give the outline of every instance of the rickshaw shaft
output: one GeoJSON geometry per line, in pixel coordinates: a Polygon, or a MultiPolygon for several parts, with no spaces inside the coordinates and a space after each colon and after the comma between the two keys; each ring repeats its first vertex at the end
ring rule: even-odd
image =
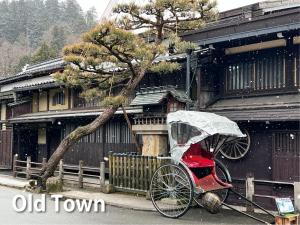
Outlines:
{"type": "Polygon", "coordinates": [[[238,210],[225,203],[223,203],[221,204],[228,208],[237,212],[253,219],[257,221],[265,224],[269,225],[271,224],[267,222],[251,215],[244,212],[238,210]]]}
{"type": "Polygon", "coordinates": [[[244,196],[237,192],[232,189],[228,189],[236,195],[240,197],[246,201],[260,209],[266,213],[274,218],[276,217],[271,213],[265,209],[254,202],[248,199],[244,196]]]}

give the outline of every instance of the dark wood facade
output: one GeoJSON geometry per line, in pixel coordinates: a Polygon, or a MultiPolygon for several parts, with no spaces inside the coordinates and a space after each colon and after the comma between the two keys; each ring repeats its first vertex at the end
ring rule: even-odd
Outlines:
{"type": "Polygon", "coordinates": [[[13,142],[12,135],[12,130],[1,130],[0,133],[0,169],[10,169],[12,165],[12,140],[13,142]]]}
{"type": "Polygon", "coordinates": [[[197,110],[213,112],[227,117],[238,122],[240,128],[248,130],[251,142],[248,152],[244,157],[236,159],[229,159],[220,154],[218,158],[228,167],[237,188],[244,192],[246,174],[253,174],[257,185],[255,199],[269,207],[274,204],[274,196],[288,196],[293,198],[293,182],[300,181],[300,141],[299,137],[300,119],[300,99],[299,90],[300,86],[299,53],[299,34],[300,28],[299,7],[283,7],[282,10],[274,11],[263,3],[258,3],[249,6],[221,13],[221,20],[216,22],[213,26],[208,26],[202,30],[183,35],[184,40],[194,41],[204,48],[208,47],[212,49],[211,60],[206,63],[202,63],[197,69],[198,93],[197,110]],[[263,13],[269,10],[273,13],[263,13]]]}
{"type": "MultiPolygon", "coordinates": [[[[299,100],[300,76],[300,58],[299,54],[300,30],[299,7],[284,7],[279,10],[272,11],[272,6],[266,8],[258,3],[253,5],[221,13],[220,20],[201,30],[182,35],[183,40],[196,42],[202,49],[211,49],[203,55],[199,49],[192,54],[192,68],[190,89],[191,93],[190,97],[194,102],[194,110],[213,112],[225,116],[237,122],[241,128],[247,130],[251,141],[249,149],[245,156],[237,159],[228,159],[222,155],[218,156],[228,168],[233,178],[235,185],[243,192],[244,182],[247,174],[252,173],[258,182],[256,190],[258,194],[257,198],[267,204],[271,202],[270,198],[262,196],[282,196],[291,195],[291,184],[296,181],[300,181],[300,139],[299,134],[300,104],[299,100]]],[[[28,155],[32,156],[34,161],[40,161],[44,157],[49,158],[63,137],[67,135],[76,127],[90,122],[96,116],[78,116],[60,117],[44,118],[46,114],[38,113],[34,122],[13,122],[13,118],[25,114],[32,113],[34,101],[8,106],[6,113],[14,124],[14,150],[22,159],[28,155]]],[[[129,152],[136,151],[124,115],[117,115],[108,124],[80,140],[65,156],[65,162],[69,164],[78,164],[78,160],[84,160],[88,166],[96,166],[107,156],[109,151],[120,152],[129,152]]],[[[169,91],[167,95],[151,90],[161,86],[165,87],[169,85],[182,92],[186,91],[186,58],[175,59],[183,66],[180,71],[167,74],[147,74],[138,87],[137,91],[161,95],[155,103],[144,104],[143,100],[147,100],[147,96],[138,103],[143,107],[142,113],[130,114],[130,119],[137,121],[145,121],[145,127],[156,125],[160,128],[165,122],[165,116],[168,112],[183,108],[186,102],[178,101],[169,91]]],[[[77,90],[68,90],[68,109],[62,109],[63,113],[77,112],[100,107],[97,100],[88,102],[81,98],[77,90]]],[[[38,93],[38,98],[48,97],[53,86],[37,84],[37,88],[25,87],[17,93],[28,97],[38,93]]],[[[51,111],[48,102],[45,111],[52,117],[55,110],[51,111]]],[[[165,131],[158,131],[159,135],[166,135],[165,131]]],[[[46,75],[40,71],[37,76],[46,75]]],[[[9,102],[15,102],[11,96],[9,102]]]]}

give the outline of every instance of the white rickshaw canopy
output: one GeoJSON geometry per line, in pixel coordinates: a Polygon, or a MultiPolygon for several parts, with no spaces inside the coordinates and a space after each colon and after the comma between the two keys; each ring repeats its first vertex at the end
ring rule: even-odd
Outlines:
{"type": "Polygon", "coordinates": [[[193,111],[185,111],[181,110],[176,112],[170,113],[167,115],[167,119],[168,131],[170,143],[170,151],[172,159],[176,162],[180,161],[184,153],[189,149],[190,145],[200,142],[206,138],[213,135],[217,134],[225,136],[233,137],[237,138],[246,136],[241,131],[236,123],[223,116],[212,113],[193,111]]]}

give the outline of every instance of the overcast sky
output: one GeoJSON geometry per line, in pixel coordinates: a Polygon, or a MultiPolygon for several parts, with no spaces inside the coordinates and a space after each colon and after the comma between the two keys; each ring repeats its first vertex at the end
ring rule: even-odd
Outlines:
{"type": "MultiPolygon", "coordinates": [[[[218,2],[218,7],[220,11],[228,10],[231,9],[246,5],[261,1],[262,0],[217,0],[218,2]]],[[[110,0],[77,0],[85,11],[90,8],[94,6],[97,10],[99,15],[103,14],[102,13],[105,9],[109,1],[110,0]]]]}

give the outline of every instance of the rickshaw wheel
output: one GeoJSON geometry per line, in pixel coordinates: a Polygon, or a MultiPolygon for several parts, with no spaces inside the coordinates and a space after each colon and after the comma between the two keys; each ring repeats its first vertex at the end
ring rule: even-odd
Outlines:
{"type": "Polygon", "coordinates": [[[193,185],[191,179],[186,171],[181,167],[177,165],[173,164],[167,164],[158,168],[155,172],[152,178],[150,188],[150,194],[152,202],[157,211],[166,217],[171,218],[177,218],[182,216],[186,213],[190,206],[193,200],[194,191],[193,190],[193,185]]]}
{"type": "MultiPolygon", "coordinates": [[[[226,183],[232,183],[232,180],[230,175],[227,169],[224,164],[219,161],[220,160],[215,160],[216,164],[216,173],[219,179],[226,183]]],[[[212,192],[216,194],[220,197],[222,203],[226,201],[228,197],[229,193],[229,189],[221,189],[223,190],[217,190],[212,192]]]]}

